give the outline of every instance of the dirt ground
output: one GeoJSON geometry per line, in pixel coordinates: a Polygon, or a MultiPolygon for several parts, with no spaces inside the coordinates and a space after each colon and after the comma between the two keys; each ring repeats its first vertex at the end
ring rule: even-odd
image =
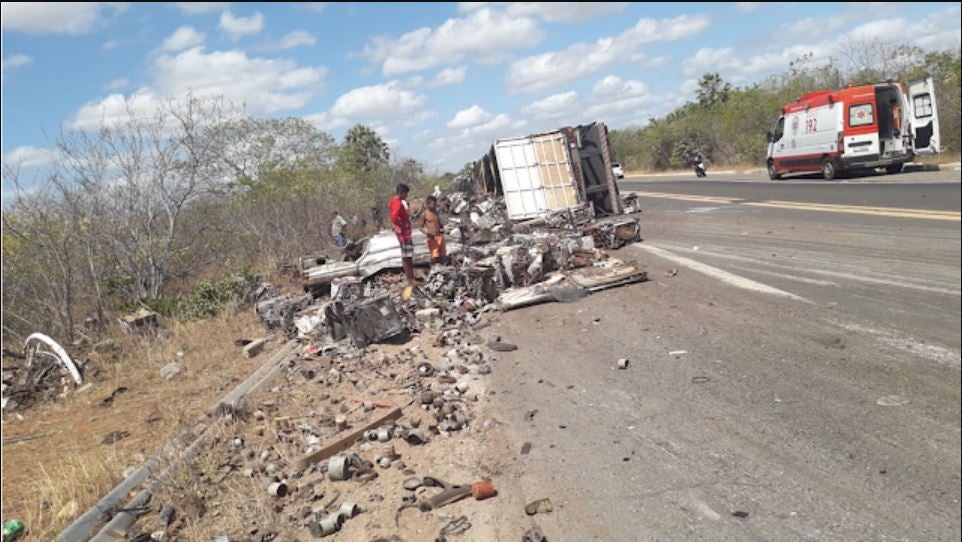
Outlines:
{"type": "MultiPolygon", "coordinates": [[[[252,359],[245,359],[232,340],[242,337],[265,336],[264,332],[251,310],[244,311],[189,325],[174,324],[166,341],[119,338],[115,352],[90,355],[89,360],[96,371],[88,376],[89,386],[53,403],[38,405],[19,414],[3,414],[2,495],[3,519],[19,518],[29,530],[24,540],[49,540],[121,480],[125,469],[140,466],[145,459],[158,453],[167,440],[178,433],[263,362],[269,352],[252,359]],[[183,372],[168,381],[160,376],[159,369],[172,361],[179,363],[183,372]],[[103,444],[105,437],[115,431],[128,434],[113,444],[103,444]],[[102,402],[120,387],[127,390],[116,394],[110,406],[103,406],[102,402]]],[[[275,348],[278,342],[271,342],[269,348],[275,348]]]]}

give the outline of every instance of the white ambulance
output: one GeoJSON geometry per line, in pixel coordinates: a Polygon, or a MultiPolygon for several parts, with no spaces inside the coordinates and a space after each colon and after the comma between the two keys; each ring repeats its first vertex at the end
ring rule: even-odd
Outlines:
{"type": "Polygon", "coordinates": [[[933,81],[929,78],[907,86],[892,82],[808,93],[783,106],[773,132],[768,134],[767,167],[770,179],[775,180],[786,174],[820,172],[825,179],[833,179],[839,172],[865,170],[883,167],[890,173],[897,173],[918,154],[933,154],[939,151],[939,129],[933,81]]]}

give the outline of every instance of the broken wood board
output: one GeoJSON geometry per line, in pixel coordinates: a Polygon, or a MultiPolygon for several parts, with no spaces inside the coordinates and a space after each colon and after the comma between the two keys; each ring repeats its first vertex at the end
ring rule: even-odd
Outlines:
{"type": "Polygon", "coordinates": [[[396,420],[401,417],[402,411],[401,406],[395,406],[386,414],[352,431],[345,436],[326,446],[317,451],[306,454],[297,461],[297,468],[304,469],[312,463],[317,463],[333,456],[349,448],[358,440],[362,438],[367,431],[377,428],[387,422],[396,420]]]}
{"type": "Polygon", "coordinates": [[[253,341],[244,346],[243,350],[243,354],[245,358],[252,358],[256,356],[263,351],[265,345],[270,338],[271,337],[263,337],[265,338],[260,338],[253,341]]]}
{"type": "Polygon", "coordinates": [[[647,280],[647,273],[638,269],[631,265],[616,260],[610,265],[581,268],[568,273],[568,279],[573,283],[592,292],[636,282],[642,282],[647,280]]]}

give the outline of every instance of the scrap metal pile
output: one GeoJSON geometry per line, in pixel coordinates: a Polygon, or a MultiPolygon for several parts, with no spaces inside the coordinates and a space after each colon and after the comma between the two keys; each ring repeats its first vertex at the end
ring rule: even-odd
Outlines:
{"type": "MultiPolygon", "coordinates": [[[[330,536],[348,530],[358,539],[422,539],[426,528],[441,537],[496,524],[491,507],[460,503],[454,519],[431,512],[461,501],[481,501],[497,495],[491,478],[499,473],[476,461],[478,443],[490,426],[482,419],[487,377],[501,354],[518,348],[479,332],[503,311],[548,301],[573,302],[599,290],[647,280],[645,272],[607,252],[641,239],[638,220],[618,213],[599,220],[591,203],[576,204],[520,221],[510,221],[503,198],[455,191],[440,198],[439,206],[449,250],[447,262],[428,267],[425,238],[415,236],[415,263],[420,265],[415,295],[405,298],[399,244],[391,231],[379,233],[340,262],[315,253],[298,262],[305,294],[282,294],[267,282],[256,285],[248,296],[266,329],[281,331],[291,340],[208,412],[202,421],[164,448],[167,466],[93,537],[103,541],[117,533],[161,539],[267,540],[330,536]],[[161,513],[137,525],[137,518],[152,510],[161,513]]],[[[55,342],[31,337],[31,350],[21,380],[30,385],[56,372],[60,385],[82,383],[80,372],[55,342]]],[[[86,538],[111,509],[154,468],[148,462],[73,523],[60,540],[86,538]]],[[[269,338],[236,341],[247,358],[256,356],[269,338]]],[[[148,314],[129,320],[130,332],[156,327],[156,318],[148,314]]],[[[5,403],[16,391],[5,373],[5,403]]]]}
{"type": "Polygon", "coordinates": [[[45,402],[66,394],[75,387],[83,384],[81,369],[62,346],[46,335],[39,333],[33,333],[25,340],[23,355],[13,355],[9,358],[19,358],[23,363],[12,363],[3,367],[2,398],[2,408],[4,412],[21,409],[34,403],[45,402]]]}
{"type": "MultiPolygon", "coordinates": [[[[419,283],[414,298],[406,301],[400,298],[400,249],[390,230],[372,237],[358,262],[339,262],[306,268],[302,275],[305,291],[331,290],[329,295],[308,306],[310,296],[280,296],[258,303],[258,311],[268,328],[284,327],[290,335],[325,342],[325,348],[335,348],[336,342],[348,337],[358,348],[430,326],[440,329],[451,329],[476,324],[492,311],[507,310],[547,301],[574,301],[599,290],[647,280],[647,273],[605,251],[641,240],[638,220],[624,215],[597,220],[589,205],[578,205],[523,222],[508,221],[501,197],[474,199],[462,191],[444,195],[439,202],[446,234],[449,238],[449,265],[435,265],[419,283]],[[278,319],[277,310],[289,316],[278,319]],[[374,272],[368,262],[377,261],[374,272]]],[[[415,238],[415,264],[423,263],[426,250],[415,238]]]]}
{"type": "Polygon", "coordinates": [[[485,504],[471,504],[495,496],[493,473],[472,460],[479,437],[489,428],[482,418],[487,376],[502,354],[518,348],[495,337],[486,339],[478,332],[502,311],[546,300],[575,301],[599,289],[646,279],[646,274],[605,251],[639,239],[638,221],[624,217],[596,221],[589,208],[579,206],[526,222],[512,223],[504,218],[504,205],[496,198],[478,201],[456,192],[442,199],[446,233],[459,240],[448,264],[422,271],[414,297],[402,299],[405,281],[383,238],[377,248],[380,271],[369,275],[355,264],[356,273],[333,277],[325,285],[330,292],[314,300],[311,295],[272,295],[254,305],[267,328],[285,330],[295,341],[294,355],[281,362],[281,380],[268,392],[258,393],[222,422],[221,436],[211,441],[193,462],[217,467],[167,485],[155,502],[178,512],[174,521],[163,515],[145,526],[157,537],[256,539],[326,537],[341,533],[352,539],[409,540],[437,531],[439,539],[492,521],[499,513],[485,504]],[[468,503],[452,507],[456,517],[432,512],[460,501],[468,503]],[[239,515],[215,515],[206,510],[236,510],[239,515]]]}

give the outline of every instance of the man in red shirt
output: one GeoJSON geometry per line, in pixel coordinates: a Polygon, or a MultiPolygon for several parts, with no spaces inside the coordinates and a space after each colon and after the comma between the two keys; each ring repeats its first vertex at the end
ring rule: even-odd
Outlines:
{"type": "Polygon", "coordinates": [[[409,187],[401,182],[396,188],[396,194],[389,201],[389,208],[393,231],[395,232],[401,248],[402,265],[408,285],[403,294],[404,298],[410,298],[413,290],[414,281],[413,266],[413,257],[414,253],[411,221],[407,209],[406,201],[409,191],[409,187]]]}

